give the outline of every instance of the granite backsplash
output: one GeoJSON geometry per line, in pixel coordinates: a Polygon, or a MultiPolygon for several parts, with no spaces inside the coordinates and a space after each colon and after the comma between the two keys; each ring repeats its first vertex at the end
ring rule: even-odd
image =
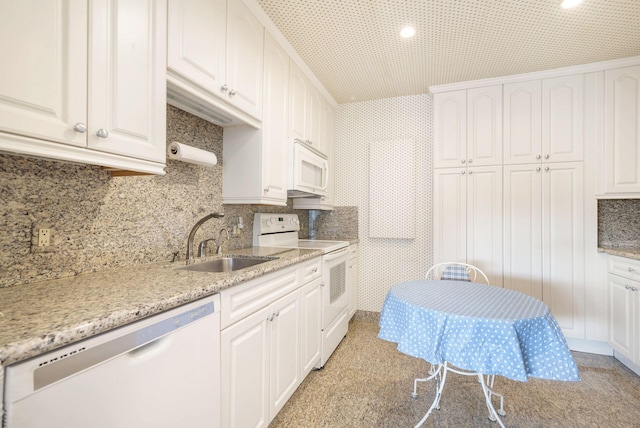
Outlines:
{"type": "Polygon", "coordinates": [[[598,201],[598,246],[627,247],[640,247],[640,199],[602,199],[598,201]]]}
{"type": "Polygon", "coordinates": [[[192,226],[208,212],[223,211],[226,218],[208,220],[196,235],[195,242],[216,237],[220,228],[225,227],[231,231],[239,216],[243,216],[245,228],[222,247],[227,251],[252,245],[253,213],[258,212],[297,212],[302,223],[301,237],[308,237],[308,210],[293,210],[290,199],[287,207],[240,205],[222,205],[222,128],[168,105],[167,116],[167,142],[176,141],[214,152],[218,158],[218,166],[208,168],[168,159],[165,176],[141,176],[113,177],[101,167],[59,162],[4,154],[0,154],[0,215],[2,230],[0,234],[0,288],[108,269],[173,259],[174,255],[184,259],[187,237],[192,226]],[[32,232],[41,227],[51,228],[53,244],[42,249],[32,245],[32,232]]]}

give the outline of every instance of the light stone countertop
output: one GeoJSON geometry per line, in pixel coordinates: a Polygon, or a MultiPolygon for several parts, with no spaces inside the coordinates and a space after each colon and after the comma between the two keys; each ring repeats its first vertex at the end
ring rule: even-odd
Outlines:
{"type": "Polygon", "coordinates": [[[165,262],[86,274],[25,285],[0,288],[0,381],[5,366],[46,352],[204,297],[273,271],[320,256],[322,252],[318,250],[253,247],[240,250],[234,250],[227,255],[273,257],[277,259],[234,272],[224,273],[199,272],[175,269],[185,265],[184,260],[173,263],[165,262]]]}
{"type": "Polygon", "coordinates": [[[599,252],[605,253],[621,257],[624,257],[636,260],[640,260],[640,246],[617,246],[605,245],[601,245],[597,248],[599,252]]]}

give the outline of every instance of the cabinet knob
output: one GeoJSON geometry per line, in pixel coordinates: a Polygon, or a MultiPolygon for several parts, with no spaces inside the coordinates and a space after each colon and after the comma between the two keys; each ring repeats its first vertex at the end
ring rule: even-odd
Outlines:
{"type": "Polygon", "coordinates": [[[549,159],[550,155],[548,154],[546,154],[545,157],[545,159],[549,159]]]}
{"type": "Polygon", "coordinates": [[[264,190],[265,193],[268,193],[269,191],[269,187],[266,187],[264,190]]]}
{"type": "Polygon", "coordinates": [[[538,166],[536,169],[537,172],[540,172],[541,170],[540,166],[539,168],[538,166]]]}
{"type": "Polygon", "coordinates": [[[267,320],[269,321],[273,321],[274,317],[272,313],[268,318],[267,316],[267,320]]]}
{"type": "Polygon", "coordinates": [[[630,267],[628,269],[629,272],[633,272],[636,270],[634,268],[630,267]]]}
{"type": "Polygon", "coordinates": [[[311,270],[312,275],[313,274],[317,273],[318,269],[319,268],[315,267],[311,270]]]}
{"type": "Polygon", "coordinates": [[[221,92],[225,92],[229,89],[227,85],[225,83],[220,89],[221,92]]]}
{"type": "Polygon", "coordinates": [[[541,155],[537,155],[536,158],[538,160],[542,159],[541,158],[541,155]]]}
{"type": "Polygon", "coordinates": [[[236,93],[235,89],[233,89],[229,92],[229,96],[231,96],[231,97],[235,95],[236,95],[237,91],[236,93]]]}
{"type": "Polygon", "coordinates": [[[545,167],[545,171],[549,171],[551,169],[549,167],[545,167]]]}
{"type": "Polygon", "coordinates": [[[466,161],[467,160],[463,159],[461,161],[462,164],[466,163],[466,161]]]}
{"type": "Polygon", "coordinates": [[[460,173],[463,175],[466,173],[464,170],[460,173]]]}
{"type": "Polygon", "coordinates": [[[474,160],[470,159],[469,158],[468,163],[472,163],[472,161],[474,160]]]}
{"type": "Polygon", "coordinates": [[[469,171],[469,175],[473,174],[473,171],[469,171]]]}
{"type": "Polygon", "coordinates": [[[279,310],[276,310],[274,313],[274,314],[277,318],[279,315],[279,310]]]}
{"type": "Polygon", "coordinates": [[[100,138],[108,138],[109,133],[108,132],[106,129],[102,128],[101,128],[97,130],[96,135],[100,138]]]}
{"type": "Polygon", "coordinates": [[[73,130],[80,133],[85,133],[87,130],[87,128],[85,124],[81,123],[77,123],[73,126],[73,130]]]}

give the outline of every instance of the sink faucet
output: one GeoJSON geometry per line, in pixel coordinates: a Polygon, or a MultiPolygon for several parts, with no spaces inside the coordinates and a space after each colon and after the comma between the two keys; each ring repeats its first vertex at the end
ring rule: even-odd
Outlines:
{"type": "Polygon", "coordinates": [[[230,237],[229,238],[229,233],[227,229],[223,228],[221,229],[220,229],[216,243],[217,245],[216,250],[216,254],[221,254],[222,250],[222,240],[221,242],[222,233],[225,232],[226,234],[226,240],[228,241],[230,237]]]}
{"type": "Polygon", "coordinates": [[[207,215],[201,219],[194,225],[189,234],[187,244],[187,249],[186,258],[188,263],[194,259],[193,254],[193,243],[195,234],[201,225],[208,220],[212,218],[220,218],[224,217],[224,213],[216,212],[207,215]]]}

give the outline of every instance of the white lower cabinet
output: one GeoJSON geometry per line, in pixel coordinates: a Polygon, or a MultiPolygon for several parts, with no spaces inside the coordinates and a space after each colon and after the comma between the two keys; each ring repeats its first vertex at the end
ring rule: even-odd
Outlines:
{"type": "Polygon", "coordinates": [[[266,427],[281,409],[308,373],[305,367],[313,367],[320,354],[320,306],[321,258],[281,270],[222,291],[221,296],[221,392],[222,427],[266,427]]]}
{"type": "Polygon", "coordinates": [[[502,287],[502,166],[483,166],[470,168],[434,168],[434,208],[433,215],[434,263],[451,261],[466,262],[477,266],[488,276],[490,284],[502,287]]]}
{"type": "Polygon", "coordinates": [[[504,166],[504,287],[532,295],[546,303],[567,337],[585,339],[584,318],[584,237],[583,167],[582,162],[565,162],[565,163],[513,165],[504,166]]]}
{"type": "Polygon", "coordinates": [[[609,294],[609,344],[615,351],[616,357],[635,371],[640,373],[640,261],[611,256],[609,256],[608,271],[607,279],[609,294]]]}

